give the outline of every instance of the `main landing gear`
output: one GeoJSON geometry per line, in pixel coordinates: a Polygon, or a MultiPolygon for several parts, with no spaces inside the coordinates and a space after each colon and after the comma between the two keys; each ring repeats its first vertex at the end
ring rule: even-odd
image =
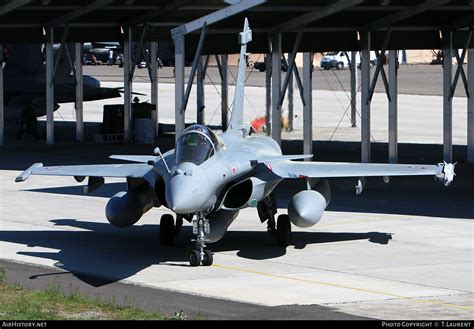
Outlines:
{"type": "Polygon", "coordinates": [[[291,223],[288,215],[284,214],[278,216],[277,222],[275,222],[275,215],[277,212],[277,208],[275,198],[272,193],[265,198],[257,204],[257,209],[259,217],[262,223],[266,221],[267,223],[267,232],[271,233],[277,239],[277,243],[279,246],[286,247],[291,243],[291,223]]]}
{"type": "Polygon", "coordinates": [[[173,245],[175,240],[179,235],[181,228],[183,224],[183,217],[178,215],[176,218],[176,225],[173,217],[171,214],[165,214],[161,216],[160,225],[160,244],[169,246],[173,245]]]}
{"type": "Polygon", "coordinates": [[[267,232],[271,233],[274,236],[276,236],[277,228],[276,230],[275,215],[277,212],[276,202],[273,194],[271,194],[265,198],[257,204],[257,209],[259,217],[262,223],[267,221],[267,232]]]}
{"type": "Polygon", "coordinates": [[[204,266],[208,266],[212,265],[213,261],[213,254],[210,250],[206,248],[206,242],[208,242],[207,236],[209,235],[210,231],[210,225],[208,219],[206,219],[202,213],[198,213],[196,217],[198,218],[192,221],[193,229],[193,234],[197,237],[191,241],[195,243],[195,247],[190,249],[188,253],[188,259],[191,266],[198,266],[201,264],[204,266]]]}
{"type": "Polygon", "coordinates": [[[278,216],[277,225],[276,236],[278,245],[282,247],[287,247],[291,242],[291,223],[288,215],[284,214],[278,216]]]}

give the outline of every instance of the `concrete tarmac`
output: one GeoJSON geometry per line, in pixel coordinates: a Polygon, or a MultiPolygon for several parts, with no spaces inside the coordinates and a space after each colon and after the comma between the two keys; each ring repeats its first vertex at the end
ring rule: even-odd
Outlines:
{"type": "MultiPolygon", "coordinates": [[[[416,143],[443,144],[443,113],[442,108],[443,100],[441,96],[424,96],[406,95],[400,94],[399,99],[398,119],[399,125],[398,137],[400,143],[416,143]]],[[[350,98],[344,91],[338,91],[316,90],[313,94],[313,139],[320,141],[348,141],[353,142],[360,141],[361,136],[360,121],[360,92],[358,96],[357,121],[358,127],[352,127],[350,119],[350,98]]],[[[377,92],[373,98],[371,109],[371,141],[376,142],[388,142],[388,105],[386,95],[377,92]]],[[[257,117],[265,116],[265,89],[261,87],[245,87],[246,97],[244,103],[244,121],[249,124],[257,117]]],[[[453,102],[453,143],[459,145],[466,145],[467,139],[467,99],[462,97],[454,97],[453,102]]],[[[159,122],[163,124],[174,124],[175,117],[174,110],[174,85],[169,83],[159,83],[159,107],[158,112],[159,122]]],[[[216,126],[221,125],[221,105],[220,90],[211,85],[205,85],[206,96],[205,105],[205,124],[216,126]]],[[[103,106],[107,104],[123,104],[123,98],[115,98],[84,103],[84,121],[100,123],[103,119],[103,106]]],[[[302,140],[303,126],[303,106],[295,89],[294,110],[294,130],[290,132],[283,131],[282,138],[302,140]]],[[[55,113],[55,119],[58,126],[64,122],[72,123],[69,132],[69,140],[75,138],[75,128],[73,124],[75,120],[74,103],[64,103],[55,113]]],[[[196,94],[194,88],[188,103],[186,114],[186,123],[196,122],[196,94]]],[[[138,96],[142,102],[150,100],[150,83],[137,82],[132,85],[135,92],[146,94],[145,96],[138,96]]],[[[16,134],[20,126],[10,123],[7,127],[6,144],[14,143],[16,134]]],[[[102,85],[108,87],[121,87],[121,82],[103,82],[102,85]]],[[[282,109],[282,116],[288,116],[288,103],[285,99],[282,109]]],[[[229,87],[229,103],[233,102],[234,87],[229,87]]],[[[88,133],[86,139],[93,141],[95,135],[88,133]]],[[[56,140],[64,140],[64,135],[57,134],[56,140]]],[[[33,139],[25,134],[24,139],[33,139]]],[[[45,122],[45,116],[39,120],[45,122]]]]}
{"type": "Polygon", "coordinates": [[[196,320],[324,320],[363,320],[370,319],[339,312],[333,308],[316,305],[288,305],[272,307],[247,303],[236,302],[188,294],[170,290],[152,288],[110,280],[106,278],[95,277],[87,273],[83,274],[77,272],[73,273],[61,269],[22,263],[0,260],[0,265],[7,270],[7,283],[13,284],[20,283],[29,289],[37,289],[42,290],[47,289],[50,284],[59,284],[67,292],[78,291],[92,298],[98,298],[103,301],[112,301],[120,305],[133,306],[149,311],[157,311],[169,316],[181,311],[187,319],[196,320]]]}
{"type": "MultiPolygon", "coordinates": [[[[151,154],[155,144],[79,144],[70,141],[74,136],[74,112],[72,104],[63,104],[55,114],[57,124],[56,145],[48,146],[25,135],[22,141],[15,141],[15,125],[7,126],[6,145],[0,149],[0,250],[3,261],[40,265],[40,269],[5,264],[12,272],[11,280],[17,279],[33,286],[45,285],[47,279],[62,278],[89,293],[98,293],[119,298],[131,295],[139,305],[150,305],[172,313],[181,305],[190,314],[200,313],[210,318],[307,319],[345,319],[352,316],[385,319],[472,319],[474,314],[473,208],[474,196],[474,171],[462,163],[466,156],[466,98],[456,96],[453,101],[453,140],[457,175],[453,184],[447,189],[430,177],[412,178],[394,178],[387,186],[380,178],[369,179],[366,191],[360,196],[354,196],[355,179],[338,179],[331,181],[332,201],[319,224],[306,230],[294,228],[293,243],[287,248],[279,248],[258,219],[255,208],[242,211],[222,241],[213,245],[215,264],[211,267],[189,268],[184,251],[190,244],[191,230],[188,224],[174,247],[161,247],[158,240],[160,216],[169,212],[165,209],[152,209],[133,227],[117,229],[107,222],[104,212],[108,197],[125,188],[122,180],[107,180],[109,184],[87,196],[82,196],[82,187],[71,178],[33,176],[23,184],[14,183],[14,177],[34,162],[43,162],[47,165],[109,163],[109,154],[151,154]]],[[[442,99],[436,88],[426,96],[399,95],[400,163],[438,163],[442,158],[442,99]]],[[[342,89],[316,90],[314,94],[314,155],[318,161],[360,161],[360,128],[351,128],[348,118],[349,101],[342,89]]],[[[384,94],[376,93],[372,105],[372,162],[387,162],[387,100],[384,94]]],[[[247,122],[265,113],[263,80],[254,78],[252,73],[246,93],[245,118],[247,122]]],[[[163,76],[159,88],[159,123],[172,123],[174,119],[174,93],[171,75],[163,76]]],[[[301,103],[295,90],[295,131],[283,133],[285,155],[302,153],[301,103]]],[[[206,124],[220,124],[220,89],[209,82],[206,86],[206,124]]],[[[124,102],[118,99],[84,103],[84,116],[89,125],[102,121],[102,105],[124,102]]],[[[427,67],[434,72],[432,81],[425,87],[421,81],[413,82],[412,89],[421,95],[421,89],[438,83],[440,66],[427,67]]],[[[149,100],[149,85],[144,78],[134,78],[134,91],[147,93],[140,100],[149,100]]],[[[196,120],[195,95],[193,91],[186,115],[188,123],[196,120]]],[[[162,150],[171,148],[175,136],[164,135],[157,141],[162,150]]],[[[101,77],[104,86],[121,86],[120,82],[101,77]]],[[[292,194],[290,187],[282,185],[279,197],[292,194]]],[[[334,77],[348,72],[320,72],[334,77]]],[[[413,65],[413,70],[424,70],[413,65]]]]}
{"type": "MultiPolygon", "coordinates": [[[[398,75],[398,92],[401,94],[424,95],[431,95],[442,96],[442,65],[416,64],[418,65],[400,65],[398,75]]],[[[350,91],[350,70],[346,68],[341,70],[322,70],[317,66],[313,73],[313,90],[341,91],[350,91]]],[[[97,66],[84,66],[84,74],[93,75],[101,81],[118,82],[123,81],[123,68],[116,66],[99,65],[97,66]]],[[[247,74],[246,85],[254,87],[265,87],[265,72],[259,72],[258,70],[247,68],[247,74]]],[[[207,71],[205,83],[210,85],[215,84],[220,88],[220,78],[217,66],[210,65],[207,71]]],[[[164,67],[158,71],[159,83],[174,83],[173,72],[173,67],[164,67]]],[[[147,69],[136,69],[135,72],[134,82],[148,82],[149,78],[147,69]]],[[[237,66],[229,66],[229,74],[228,76],[229,84],[235,84],[235,79],[237,70],[237,66]]],[[[454,96],[467,97],[460,80],[454,96]]],[[[375,91],[381,93],[386,92],[380,76],[375,91]]],[[[186,83],[189,76],[190,67],[185,67],[185,73],[186,83]]],[[[387,65],[383,65],[387,74],[388,72],[387,65]]],[[[358,85],[360,85],[360,70],[358,70],[359,75],[359,80],[358,85]]],[[[375,71],[375,67],[371,72],[372,76],[375,71]]],[[[466,73],[467,65],[463,65],[466,73]]],[[[454,73],[457,66],[453,66],[454,73]]],[[[300,77],[302,77],[301,68],[300,69],[300,77]]],[[[285,72],[282,72],[282,77],[284,77],[285,72]]]]}
{"type": "MultiPolygon", "coordinates": [[[[383,319],[472,319],[474,314],[473,226],[474,212],[472,206],[474,193],[472,168],[458,164],[456,180],[448,189],[429,177],[413,178],[393,178],[391,184],[384,184],[381,179],[369,179],[366,191],[360,196],[354,196],[355,179],[332,180],[332,202],[318,225],[308,229],[293,228],[293,242],[288,248],[277,247],[274,239],[265,232],[265,226],[259,222],[255,209],[244,209],[222,240],[210,247],[216,253],[213,267],[189,268],[184,251],[190,245],[191,229],[187,224],[174,247],[161,247],[158,240],[160,216],[170,211],[162,208],[150,210],[135,226],[121,229],[111,226],[105,218],[104,209],[109,197],[125,187],[121,180],[108,180],[109,185],[83,197],[81,185],[66,177],[31,177],[25,184],[14,183],[14,178],[31,163],[41,159],[50,165],[65,163],[90,163],[111,162],[105,156],[114,153],[148,153],[149,145],[132,145],[114,146],[87,144],[71,149],[72,144],[65,143],[52,147],[40,146],[27,152],[28,146],[3,148],[0,160],[0,212],[1,218],[0,247],[1,259],[43,266],[45,270],[34,270],[26,282],[54,276],[63,270],[69,273],[89,287],[109,287],[112,291],[118,282],[156,289],[157,296],[174,292],[196,296],[197,308],[187,308],[191,313],[198,312],[211,318],[253,318],[257,316],[249,310],[248,303],[275,310],[284,309],[282,317],[260,314],[257,318],[283,318],[314,319],[316,313],[326,319],[346,318],[340,312],[356,316],[383,319]],[[225,306],[233,307],[234,303],[242,303],[248,312],[232,311],[226,316],[225,306]],[[200,301],[202,297],[219,299],[222,307],[212,312],[215,301],[200,301]]],[[[324,160],[349,160],[358,155],[358,149],[351,143],[317,143],[324,160]]],[[[433,163],[439,151],[439,146],[403,145],[403,162],[433,163]]],[[[301,143],[288,141],[283,144],[285,152],[301,149],[301,143]]],[[[177,296],[165,309],[173,313],[173,306],[184,305],[177,296]]],[[[162,149],[169,148],[173,140],[173,136],[160,140],[162,149]]],[[[291,193],[289,187],[283,186],[282,193],[291,193]]],[[[455,148],[455,154],[463,153],[463,148],[455,148]]],[[[12,280],[22,277],[15,275],[12,280]]]]}

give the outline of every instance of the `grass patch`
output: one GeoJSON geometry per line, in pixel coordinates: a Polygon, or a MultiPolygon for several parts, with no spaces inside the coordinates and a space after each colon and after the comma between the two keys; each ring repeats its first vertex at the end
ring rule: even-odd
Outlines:
{"type": "Polygon", "coordinates": [[[4,268],[0,267],[0,320],[183,320],[187,318],[182,311],[178,312],[171,316],[168,316],[158,312],[149,312],[130,305],[119,305],[113,300],[94,299],[82,294],[76,289],[68,289],[68,293],[58,282],[51,282],[45,291],[35,290],[28,290],[22,284],[7,285],[5,282],[6,273],[4,268]]]}

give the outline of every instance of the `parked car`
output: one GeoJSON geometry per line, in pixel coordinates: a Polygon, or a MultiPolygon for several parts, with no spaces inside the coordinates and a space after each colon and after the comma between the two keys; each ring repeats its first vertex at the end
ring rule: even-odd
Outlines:
{"type": "MultiPolygon", "coordinates": [[[[266,68],[266,66],[265,62],[253,62],[249,61],[248,64],[249,67],[254,68],[260,71],[261,72],[265,72],[266,68]]],[[[286,62],[282,59],[281,62],[281,70],[284,72],[286,72],[288,68],[288,66],[286,62]]]]}
{"type": "MultiPolygon", "coordinates": [[[[348,56],[350,59],[351,55],[351,52],[347,52],[347,56],[344,51],[339,51],[337,52],[327,52],[322,58],[320,62],[320,67],[325,70],[334,69],[338,70],[343,69],[349,66],[348,56]]],[[[371,51],[370,54],[370,66],[371,68],[376,65],[377,61],[376,57],[375,52],[371,51]]],[[[356,61],[357,67],[360,67],[360,54],[356,54],[356,61]]]]}

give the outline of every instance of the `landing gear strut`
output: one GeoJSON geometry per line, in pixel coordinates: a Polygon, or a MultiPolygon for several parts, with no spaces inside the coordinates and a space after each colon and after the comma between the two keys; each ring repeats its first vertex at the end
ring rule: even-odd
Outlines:
{"type": "Polygon", "coordinates": [[[276,226],[275,219],[275,215],[277,212],[276,202],[273,194],[271,194],[265,198],[257,204],[257,209],[259,217],[262,223],[267,221],[267,232],[268,232],[275,236],[277,231],[276,226]]]}
{"type": "Polygon", "coordinates": [[[193,222],[193,233],[197,237],[191,241],[195,243],[194,248],[189,252],[188,259],[191,266],[198,266],[201,264],[204,266],[208,266],[212,265],[213,261],[213,255],[211,251],[206,248],[206,242],[208,242],[207,236],[210,232],[210,227],[209,222],[202,213],[198,213],[197,218],[193,222]]]}

